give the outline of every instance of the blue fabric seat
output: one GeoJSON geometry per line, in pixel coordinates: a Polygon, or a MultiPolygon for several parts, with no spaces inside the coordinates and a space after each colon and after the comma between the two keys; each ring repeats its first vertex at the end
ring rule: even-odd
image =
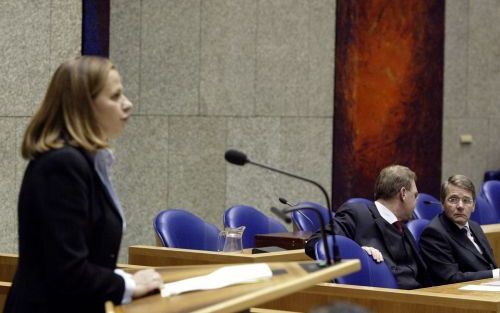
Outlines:
{"type": "Polygon", "coordinates": [[[255,247],[255,235],[259,234],[263,234],[284,232],[288,232],[288,230],[285,226],[275,219],[266,215],[253,207],[244,205],[237,205],[227,209],[224,213],[223,220],[224,227],[236,228],[242,226],[246,227],[243,233],[243,248],[251,248],[255,247]]]}
{"type": "Polygon", "coordinates": [[[484,175],[484,182],[491,180],[495,180],[500,181],[500,170],[495,170],[497,171],[486,171],[484,175]]]}
{"type": "Polygon", "coordinates": [[[362,203],[369,204],[367,205],[373,204],[374,201],[365,198],[355,197],[357,198],[352,198],[348,199],[345,203],[362,203]]]}
{"type": "Polygon", "coordinates": [[[443,209],[440,201],[431,195],[424,193],[420,193],[416,200],[416,205],[414,213],[415,217],[419,219],[423,219],[432,220],[432,218],[442,212],[443,209]]]}
{"type": "Polygon", "coordinates": [[[422,232],[427,225],[430,221],[426,219],[416,219],[408,222],[406,225],[409,231],[410,231],[414,238],[418,246],[419,242],[420,236],[422,232]]]}
{"type": "Polygon", "coordinates": [[[303,231],[308,231],[315,232],[320,229],[320,221],[318,215],[313,211],[306,208],[314,208],[319,210],[325,224],[325,228],[327,226],[330,220],[330,214],[328,209],[321,205],[317,203],[313,202],[304,201],[293,207],[294,208],[302,209],[298,211],[294,211],[291,213],[292,219],[298,230],[303,231]]]}
{"type": "Polygon", "coordinates": [[[493,207],[485,198],[484,194],[480,194],[476,197],[475,204],[475,208],[470,217],[470,219],[482,225],[487,224],[494,224],[500,222],[500,212],[493,207]]]}
{"type": "Polygon", "coordinates": [[[165,247],[181,248],[188,249],[218,251],[219,229],[214,225],[206,222],[199,217],[183,209],[168,209],[160,212],[154,219],[154,228],[156,233],[165,247]]]}
{"type": "Polygon", "coordinates": [[[481,188],[481,192],[480,194],[486,199],[488,203],[492,205],[494,209],[498,212],[500,212],[500,181],[492,180],[483,183],[481,188]]]}
{"type": "MultiPolygon", "coordinates": [[[[344,236],[336,235],[335,239],[339,249],[339,254],[342,259],[359,259],[361,264],[361,270],[351,274],[337,278],[336,281],[342,284],[357,285],[390,288],[397,288],[397,283],[393,274],[385,263],[386,262],[377,263],[354,241],[344,236]]],[[[316,259],[325,260],[324,246],[322,238],[315,244],[316,259]]],[[[331,234],[327,238],[328,247],[331,256],[333,256],[333,250],[332,245],[333,239],[331,234]]]]}

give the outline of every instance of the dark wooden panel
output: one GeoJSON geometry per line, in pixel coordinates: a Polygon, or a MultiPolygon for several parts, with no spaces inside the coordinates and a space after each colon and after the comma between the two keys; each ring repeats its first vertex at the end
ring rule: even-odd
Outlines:
{"type": "Polygon", "coordinates": [[[403,1],[383,0],[344,1],[337,2],[335,80],[333,176],[333,200],[335,208],[351,197],[364,197],[372,199],[374,180],[382,168],[391,164],[400,164],[408,166],[416,172],[419,178],[417,185],[420,191],[438,196],[441,176],[441,147],[442,143],[444,0],[407,0],[403,1]]]}

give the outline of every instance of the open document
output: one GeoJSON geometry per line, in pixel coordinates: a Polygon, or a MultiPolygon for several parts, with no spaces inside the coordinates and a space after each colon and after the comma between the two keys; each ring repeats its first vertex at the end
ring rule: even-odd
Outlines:
{"type": "Polygon", "coordinates": [[[249,283],[256,282],[272,278],[272,272],[268,265],[263,263],[259,263],[257,264],[248,264],[242,265],[226,266],[216,270],[210,274],[191,278],[165,284],[161,289],[161,297],[167,297],[191,291],[200,290],[206,290],[222,288],[227,286],[244,283],[249,283]]]}

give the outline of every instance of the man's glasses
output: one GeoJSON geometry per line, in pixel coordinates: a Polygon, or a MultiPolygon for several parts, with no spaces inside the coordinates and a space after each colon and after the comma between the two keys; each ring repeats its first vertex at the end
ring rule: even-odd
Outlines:
{"type": "Polygon", "coordinates": [[[464,197],[462,198],[454,196],[450,197],[446,200],[446,201],[451,204],[455,205],[462,201],[463,204],[467,206],[472,205],[474,202],[474,200],[468,197],[464,197]]]}

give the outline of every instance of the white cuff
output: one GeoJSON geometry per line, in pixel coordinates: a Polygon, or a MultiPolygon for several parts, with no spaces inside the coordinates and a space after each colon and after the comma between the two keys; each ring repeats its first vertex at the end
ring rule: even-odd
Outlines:
{"type": "Polygon", "coordinates": [[[125,304],[131,302],[132,298],[132,296],[136,288],[136,284],[131,274],[127,273],[120,269],[116,269],[115,268],[114,273],[121,276],[124,280],[125,284],[125,288],[121,304],[125,304]]]}
{"type": "Polygon", "coordinates": [[[493,278],[499,278],[500,276],[500,269],[498,268],[497,268],[493,270],[492,271],[493,278]]]}

